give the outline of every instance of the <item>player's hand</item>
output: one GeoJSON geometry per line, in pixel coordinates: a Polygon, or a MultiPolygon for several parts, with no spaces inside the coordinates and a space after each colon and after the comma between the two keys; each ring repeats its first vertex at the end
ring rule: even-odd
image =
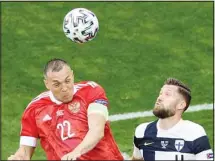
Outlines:
{"type": "Polygon", "coordinates": [[[80,158],[81,154],[80,151],[75,149],[75,150],[65,155],[60,159],[63,160],[77,160],[79,156],[80,158]]]}

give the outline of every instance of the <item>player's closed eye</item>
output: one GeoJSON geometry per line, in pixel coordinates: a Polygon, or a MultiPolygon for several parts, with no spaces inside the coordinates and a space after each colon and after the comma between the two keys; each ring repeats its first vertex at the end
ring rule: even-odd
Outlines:
{"type": "Polygon", "coordinates": [[[161,92],[160,91],[159,96],[163,94],[166,96],[169,96],[171,94],[168,92],[163,92],[165,93],[161,92]]]}
{"type": "Polygon", "coordinates": [[[54,87],[57,87],[55,88],[59,87],[59,84],[54,84],[54,87]]]}
{"type": "Polygon", "coordinates": [[[71,80],[69,79],[65,81],[67,82],[65,83],[70,83],[71,80]]]}

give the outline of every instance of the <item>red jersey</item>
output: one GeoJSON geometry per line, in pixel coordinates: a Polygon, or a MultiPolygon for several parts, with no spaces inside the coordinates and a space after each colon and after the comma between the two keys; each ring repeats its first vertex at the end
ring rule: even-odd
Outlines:
{"type": "MultiPolygon", "coordinates": [[[[88,105],[95,102],[108,106],[108,101],[103,88],[94,82],[81,82],[74,85],[74,95],[72,101],[67,103],[63,103],[56,100],[50,91],[45,92],[41,94],[33,100],[28,106],[24,112],[22,119],[22,124],[20,145],[36,146],[36,141],[38,137],[40,139],[41,145],[45,152],[48,160],[59,160],[66,154],[72,151],[77,145],[81,143],[88,131],[88,122],[87,113],[88,105]]],[[[90,151],[83,155],[78,159],[83,160],[124,160],[119,150],[111,132],[108,120],[105,126],[104,136],[96,146],[90,151]]]]}

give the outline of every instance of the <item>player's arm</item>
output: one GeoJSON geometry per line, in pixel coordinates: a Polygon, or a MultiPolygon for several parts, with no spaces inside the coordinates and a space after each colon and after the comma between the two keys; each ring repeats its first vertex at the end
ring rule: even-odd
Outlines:
{"type": "Polygon", "coordinates": [[[14,155],[10,155],[12,156],[8,157],[8,160],[30,160],[33,155],[35,147],[27,146],[25,145],[21,145],[14,155]]]}
{"type": "Polygon", "coordinates": [[[134,145],[133,149],[133,153],[131,159],[132,160],[144,160],[143,156],[141,154],[140,150],[134,145]]]}
{"type": "Polygon", "coordinates": [[[22,124],[21,128],[20,137],[20,146],[19,148],[14,155],[12,155],[7,159],[10,160],[30,160],[33,155],[36,145],[38,136],[37,128],[35,118],[35,109],[34,107],[38,105],[36,104],[32,104],[28,106],[24,112],[21,123],[22,124]]]}
{"type": "Polygon", "coordinates": [[[140,148],[141,143],[142,145],[141,141],[143,138],[141,137],[144,137],[144,133],[146,128],[149,123],[148,121],[148,123],[144,123],[139,125],[136,127],[133,139],[133,153],[131,159],[132,160],[144,160],[143,153],[142,149],[141,151],[140,148]]]}
{"type": "Polygon", "coordinates": [[[104,106],[104,105],[96,103],[92,103],[88,109],[88,124],[89,130],[82,142],[77,148],[78,149],[80,149],[81,154],[84,154],[93,149],[99,141],[103,138],[105,125],[107,118],[107,107],[104,106]]]}
{"type": "Polygon", "coordinates": [[[106,106],[98,103],[91,103],[88,108],[88,112],[87,110],[88,116],[88,125],[89,129],[86,135],[81,143],[70,153],[66,155],[61,158],[63,160],[67,160],[76,159],[82,155],[93,149],[102,138],[103,138],[104,134],[104,130],[106,122],[108,118],[108,111],[106,106]]]}

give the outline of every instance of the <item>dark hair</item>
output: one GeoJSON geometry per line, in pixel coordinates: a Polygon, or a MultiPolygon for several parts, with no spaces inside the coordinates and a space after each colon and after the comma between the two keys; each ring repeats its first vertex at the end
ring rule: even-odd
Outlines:
{"type": "Polygon", "coordinates": [[[64,60],[58,58],[54,58],[54,59],[49,60],[46,64],[44,68],[44,69],[43,73],[45,78],[47,76],[47,72],[51,70],[53,72],[57,72],[61,70],[65,65],[69,66],[67,62],[64,60]]]}
{"type": "Polygon", "coordinates": [[[179,93],[184,97],[186,104],[184,111],[186,111],[190,104],[191,98],[191,91],[189,87],[182,82],[174,78],[168,78],[165,82],[164,84],[167,85],[174,85],[179,87],[178,90],[179,93]]]}

